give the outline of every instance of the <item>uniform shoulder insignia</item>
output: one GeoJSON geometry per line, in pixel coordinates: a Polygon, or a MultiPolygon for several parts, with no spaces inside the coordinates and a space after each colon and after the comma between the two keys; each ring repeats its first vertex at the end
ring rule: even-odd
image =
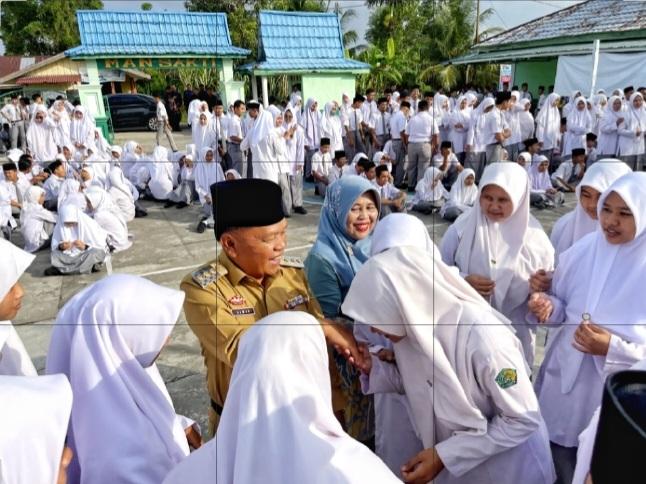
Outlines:
{"type": "Polygon", "coordinates": [[[208,265],[199,269],[192,273],[192,278],[198,285],[204,289],[224,275],[222,271],[212,265],[208,265]]]}
{"type": "Polygon", "coordinates": [[[298,257],[283,257],[281,264],[281,266],[287,267],[300,268],[304,268],[304,263],[302,259],[298,257]]]}
{"type": "Polygon", "coordinates": [[[517,382],[517,373],[516,369],[510,368],[503,368],[498,374],[495,379],[496,383],[503,389],[506,389],[516,384],[517,382]]]}

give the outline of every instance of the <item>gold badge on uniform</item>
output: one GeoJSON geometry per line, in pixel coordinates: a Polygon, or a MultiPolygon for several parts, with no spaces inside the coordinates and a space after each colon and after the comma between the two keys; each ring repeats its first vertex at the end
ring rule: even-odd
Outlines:
{"type": "Polygon", "coordinates": [[[245,299],[241,296],[239,295],[235,295],[229,299],[228,303],[232,306],[241,306],[246,304],[246,303],[245,299]]]}
{"type": "Polygon", "coordinates": [[[299,295],[286,301],[284,308],[287,310],[292,310],[298,306],[302,304],[305,304],[309,302],[309,298],[308,296],[300,295],[299,293],[299,295]]]}

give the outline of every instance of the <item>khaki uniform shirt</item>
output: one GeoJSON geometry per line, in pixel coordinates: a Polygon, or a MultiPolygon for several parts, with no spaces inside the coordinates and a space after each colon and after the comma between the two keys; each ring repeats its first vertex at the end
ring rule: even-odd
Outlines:
{"type": "MultiPolygon", "coordinates": [[[[218,258],[185,277],[180,286],[186,294],[184,308],[187,322],[200,341],[207,371],[207,387],[211,399],[218,406],[224,405],[240,339],[244,332],[257,321],[270,314],[286,310],[305,311],[320,321],[324,319],[320,306],[312,294],[306,279],[302,262],[296,258],[285,258],[278,273],[264,280],[262,285],[247,275],[222,251],[218,258]]],[[[211,411],[211,423],[215,426],[218,419],[211,411]]]]}

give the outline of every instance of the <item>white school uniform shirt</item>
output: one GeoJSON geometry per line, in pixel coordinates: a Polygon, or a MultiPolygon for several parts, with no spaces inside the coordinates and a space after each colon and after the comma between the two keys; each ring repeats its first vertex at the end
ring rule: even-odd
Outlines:
{"type": "MultiPolygon", "coordinates": [[[[618,127],[617,122],[618,118],[622,117],[625,119],[627,113],[621,110],[616,112],[612,110],[613,97],[608,104],[610,107],[606,109],[605,113],[599,123],[599,130],[597,146],[598,154],[616,156],[618,148],[618,127]]],[[[616,95],[614,98],[619,99],[616,95]]]]}
{"type": "Polygon", "coordinates": [[[298,176],[298,167],[304,166],[305,155],[304,142],[304,130],[300,125],[296,125],[297,127],[291,139],[286,140],[287,154],[287,158],[290,163],[289,174],[292,176],[298,176]]]}
{"type": "Polygon", "coordinates": [[[545,358],[536,381],[536,390],[552,441],[565,447],[577,447],[579,433],[586,427],[600,402],[604,381],[610,373],[629,368],[646,354],[646,302],[641,293],[640,285],[646,265],[646,246],[644,234],[646,228],[646,173],[628,173],[614,182],[602,195],[598,203],[599,213],[607,195],[615,191],[630,209],[635,218],[636,234],[632,241],[624,244],[609,244],[600,228],[584,237],[563,253],[553,279],[552,288],[554,310],[547,323],[562,324],[551,331],[545,358]],[[579,351],[572,346],[574,334],[585,313],[589,315],[590,321],[604,328],[612,334],[607,356],[594,356],[579,351]],[[575,408],[577,412],[563,412],[563,408],[575,408]]]}
{"type": "Polygon", "coordinates": [[[363,119],[366,124],[370,124],[373,117],[379,112],[377,104],[375,100],[369,102],[365,100],[361,107],[361,111],[363,119]]]}
{"type": "Polygon", "coordinates": [[[508,146],[522,142],[521,136],[521,132],[519,114],[520,114],[518,109],[521,107],[516,104],[511,104],[509,109],[504,112],[505,121],[511,132],[511,136],[504,142],[504,146],[508,146]]]}
{"type": "MultiPolygon", "coordinates": [[[[443,172],[445,177],[447,175],[450,169],[456,167],[459,163],[457,156],[452,152],[449,156],[447,167],[445,171],[443,172]]],[[[444,158],[441,153],[437,153],[439,154],[434,155],[431,162],[431,166],[439,169],[442,164],[443,164],[444,158]]]]}
{"type": "Polygon", "coordinates": [[[485,114],[485,121],[483,129],[483,142],[485,146],[493,144],[499,143],[495,136],[498,133],[502,133],[508,126],[503,113],[495,106],[494,109],[488,113],[485,114]]]}
{"type": "Polygon", "coordinates": [[[5,119],[9,122],[15,122],[20,120],[20,111],[19,107],[13,105],[13,103],[7,103],[0,111],[5,119]]]}
{"type": "Polygon", "coordinates": [[[408,123],[405,131],[409,138],[409,143],[431,143],[431,137],[435,134],[439,134],[439,129],[436,121],[428,111],[423,111],[412,117],[408,123]]]}
{"type": "Polygon", "coordinates": [[[343,313],[358,321],[370,321],[370,326],[404,338],[394,345],[397,367],[401,375],[401,384],[389,391],[405,392],[410,402],[415,426],[425,448],[435,447],[445,467],[434,481],[441,484],[458,483],[515,484],[522,482],[537,484],[552,484],[555,478],[547,436],[520,346],[504,318],[493,311],[453,269],[443,264],[435,249],[432,254],[416,246],[407,245],[393,248],[370,258],[357,274],[342,306],[343,313]],[[410,290],[431,291],[432,297],[409,301],[410,290]],[[438,326],[419,322],[432,319],[431,314],[448,324],[438,326]],[[369,286],[376,297],[369,302],[364,298],[369,286]]]}
{"type": "Polygon", "coordinates": [[[362,122],[364,122],[363,112],[362,108],[358,109],[350,108],[348,112],[348,130],[353,132],[357,130],[357,126],[360,127],[362,122]]]}
{"type": "Polygon", "coordinates": [[[561,178],[564,182],[568,183],[573,174],[578,176],[583,168],[578,164],[575,170],[574,163],[570,160],[566,160],[561,163],[555,172],[551,175],[551,179],[554,184],[559,186],[561,185],[557,178],[561,178]]]}
{"type": "Polygon", "coordinates": [[[396,111],[390,119],[390,132],[391,140],[401,140],[401,133],[405,132],[408,124],[408,120],[402,111],[396,111]]]}
{"type": "Polygon", "coordinates": [[[163,123],[168,120],[168,116],[167,111],[163,102],[160,100],[157,104],[156,113],[158,123],[159,122],[163,123]]]}
{"type": "Polygon", "coordinates": [[[12,213],[11,201],[17,201],[17,195],[15,185],[7,180],[0,180],[0,226],[5,226],[8,224],[14,229],[17,225],[12,213]]]}
{"type": "Polygon", "coordinates": [[[374,128],[376,136],[390,135],[390,125],[391,115],[387,112],[382,113],[378,111],[377,113],[373,114],[371,125],[372,124],[374,128]]]}
{"type": "Polygon", "coordinates": [[[573,107],[567,117],[567,130],[564,136],[562,149],[561,153],[566,157],[571,156],[571,150],[578,148],[585,148],[586,140],[586,134],[592,131],[594,122],[590,113],[586,107],[581,111],[578,110],[577,105],[580,101],[586,102],[584,97],[577,98],[573,107]]]}
{"type": "Polygon", "coordinates": [[[384,186],[380,186],[376,183],[374,183],[375,187],[379,193],[382,199],[393,200],[397,199],[401,195],[401,191],[395,187],[392,183],[388,182],[384,186]]]}
{"type": "Polygon", "coordinates": [[[319,150],[312,157],[312,170],[321,176],[328,177],[333,164],[332,154],[328,153],[323,154],[319,150]]]}
{"type": "Polygon", "coordinates": [[[235,142],[231,140],[232,135],[241,139],[243,138],[242,126],[240,117],[235,114],[233,114],[230,119],[228,125],[228,129],[227,138],[230,143],[234,143],[239,144],[238,140],[235,142]]]}

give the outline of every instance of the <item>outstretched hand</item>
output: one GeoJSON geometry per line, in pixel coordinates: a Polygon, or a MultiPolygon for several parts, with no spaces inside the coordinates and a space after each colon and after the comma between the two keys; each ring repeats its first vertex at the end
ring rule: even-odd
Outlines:
{"type": "Polygon", "coordinates": [[[405,464],[402,468],[402,476],[405,482],[411,484],[425,484],[431,481],[444,469],[444,465],[439,456],[435,448],[423,450],[405,464]]]}
{"type": "Polygon", "coordinates": [[[366,346],[357,343],[351,330],[348,329],[339,324],[324,320],[322,324],[323,330],[328,344],[332,346],[353,365],[363,372],[369,371],[370,360],[370,356],[367,350],[361,350],[358,348],[366,346]]]}

